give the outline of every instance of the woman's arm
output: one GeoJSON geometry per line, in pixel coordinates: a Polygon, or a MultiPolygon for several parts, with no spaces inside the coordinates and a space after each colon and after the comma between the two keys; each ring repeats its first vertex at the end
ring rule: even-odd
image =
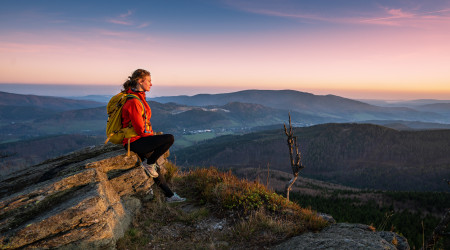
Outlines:
{"type": "Polygon", "coordinates": [[[143,113],[143,109],[142,105],[139,100],[135,99],[129,99],[125,104],[122,110],[123,114],[122,113],[123,121],[123,125],[127,127],[130,121],[134,129],[139,136],[145,136],[145,126],[144,119],[142,115],[143,113]]]}

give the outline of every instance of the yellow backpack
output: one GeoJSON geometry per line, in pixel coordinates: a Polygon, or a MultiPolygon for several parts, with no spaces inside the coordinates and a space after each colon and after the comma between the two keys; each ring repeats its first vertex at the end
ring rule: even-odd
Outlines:
{"type": "MultiPolygon", "coordinates": [[[[107,119],[106,132],[107,138],[105,144],[109,141],[115,144],[122,144],[124,138],[129,138],[133,137],[138,135],[132,126],[131,121],[127,128],[122,128],[122,110],[123,106],[128,99],[134,98],[138,100],[143,107],[143,111],[142,115],[146,117],[145,107],[139,97],[133,94],[128,94],[124,92],[120,92],[120,93],[112,97],[109,102],[107,106],[108,120],[107,119]]],[[[128,152],[130,145],[130,139],[128,141],[128,152]]]]}

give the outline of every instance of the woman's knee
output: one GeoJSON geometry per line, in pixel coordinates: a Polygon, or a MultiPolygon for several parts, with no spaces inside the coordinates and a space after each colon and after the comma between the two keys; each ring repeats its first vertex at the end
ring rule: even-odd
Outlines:
{"type": "Polygon", "coordinates": [[[174,142],[174,136],[172,134],[168,134],[166,135],[167,137],[167,141],[171,144],[175,143],[174,142]]]}

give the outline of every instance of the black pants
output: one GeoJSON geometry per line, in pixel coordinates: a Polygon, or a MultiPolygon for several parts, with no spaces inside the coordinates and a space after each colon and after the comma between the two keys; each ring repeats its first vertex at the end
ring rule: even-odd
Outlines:
{"type": "MultiPolygon", "coordinates": [[[[143,137],[131,143],[130,144],[130,150],[136,153],[140,158],[143,162],[147,158],[147,164],[152,164],[156,163],[157,159],[165,153],[171,146],[174,142],[174,137],[170,134],[164,134],[162,135],[158,135],[143,137]]],[[[163,175],[161,174],[159,169],[157,169],[159,176],[154,179],[155,183],[162,189],[166,197],[172,197],[173,193],[170,188],[169,188],[163,175]]]]}

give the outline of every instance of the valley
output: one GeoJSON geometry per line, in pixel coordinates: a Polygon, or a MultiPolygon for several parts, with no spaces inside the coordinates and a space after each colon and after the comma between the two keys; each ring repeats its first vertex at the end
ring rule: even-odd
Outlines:
{"type": "MultiPolygon", "coordinates": [[[[154,130],[173,134],[176,140],[172,150],[172,159],[183,167],[212,165],[226,169],[256,167],[269,163],[273,169],[283,170],[288,157],[282,124],[287,121],[287,114],[290,113],[303,155],[303,162],[307,167],[303,173],[309,177],[360,188],[399,190],[446,190],[445,186],[439,182],[441,176],[449,176],[449,124],[429,121],[433,117],[445,118],[447,112],[445,103],[437,102],[432,106],[432,100],[405,107],[380,107],[336,96],[321,96],[295,91],[264,91],[250,90],[225,94],[153,98],[149,103],[152,109],[152,123],[154,130]],[[355,116],[349,113],[360,114],[365,117],[377,117],[377,120],[352,120],[355,116]],[[415,117],[425,111],[413,110],[414,107],[426,108],[426,115],[415,117]],[[390,112],[389,119],[380,119],[390,112]]],[[[26,166],[85,147],[103,143],[106,120],[105,103],[87,100],[12,94],[0,92],[0,154],[0,165],[12,171],[17,166],[26,166]]]]}
{"type": "MultiPolygon", "coordinates": [[[[308,178],[301,174],[300,178],[296,181],[290,194],[290,199],[305,207],[309,207],[315,210],[332,215],[337,222],[363,223],[374,227],[378,230],[387,230],[400,233],[406,237],[411,247],[418,249],[422,246],[423,229],[426,235],[429,235],[450,206],[450,192],[410,192],[386,191],[354,188],[308,178]]],[[[283,171],[272,170],[270,165],[257,168],[248,168],[232,169],[234,175],[252,182],[256,182],[266,185],[269,189],[285,196],[285,185],[292,178],[292,174],[283,171]]]]}

